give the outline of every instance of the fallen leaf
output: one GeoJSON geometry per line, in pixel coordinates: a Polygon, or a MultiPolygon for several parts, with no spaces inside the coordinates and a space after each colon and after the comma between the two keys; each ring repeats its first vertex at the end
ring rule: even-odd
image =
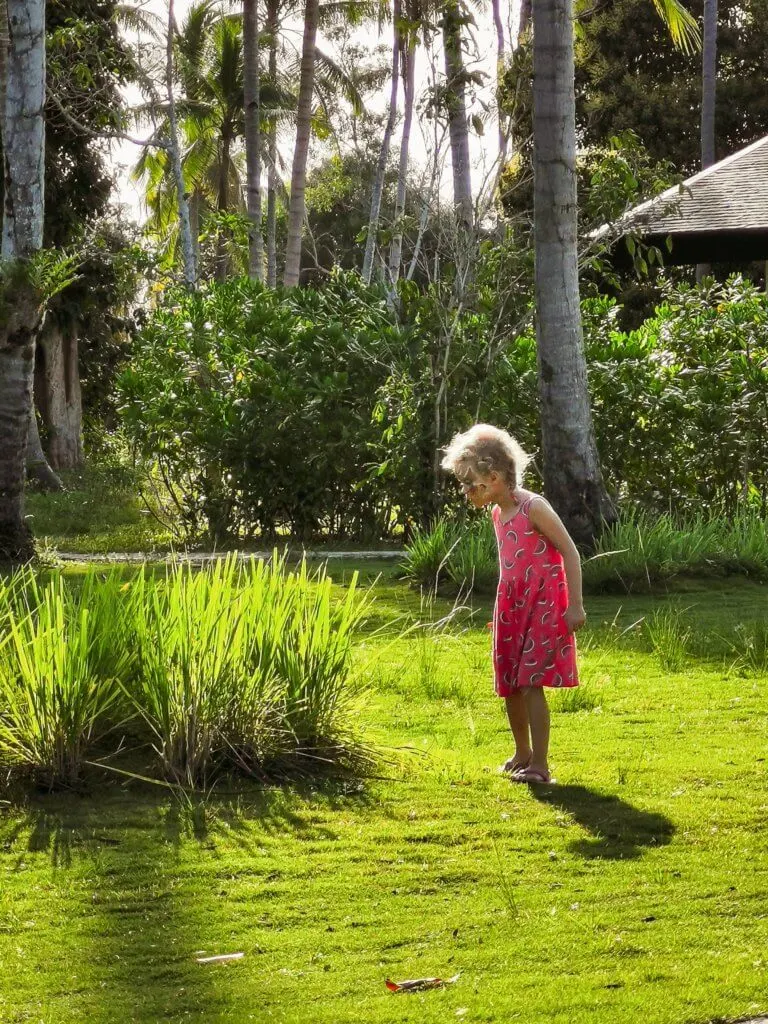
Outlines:
{"type": "Polygon", "coordinates": [[[413,979],[397,982],[390,979],[386,979],[386,985],[389,990],[393,992],[405,992],[422,991],[441,987],[453,984],[458,980],[461,974],[457,974],[451,978],[446,979],[436,978],[429,978],[413,979]]]}

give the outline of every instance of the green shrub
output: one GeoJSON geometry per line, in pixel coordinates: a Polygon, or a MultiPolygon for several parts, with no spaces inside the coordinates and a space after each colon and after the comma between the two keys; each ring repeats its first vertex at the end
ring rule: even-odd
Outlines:
{"type": "Polygon", "coordinates": [[[337,274],[325,289],[271,290],[245,278],[205,287],[195,294],[174,293],[155,311],[136,340],[131,360],[120,378],[122,422],[137,452],[146,463],[155,463],[178,497],[187,531],[192,538],[206,530],[216,542],[253,536],[274,537],[284,530],[307,540],[321,533],[368,539],[388,534],[393,510],[378,476],[370,474],[371,446],[381,431],[371,420],[378,395],[405,343],[381,292],[365,288],[354,275],[337,274]]]}

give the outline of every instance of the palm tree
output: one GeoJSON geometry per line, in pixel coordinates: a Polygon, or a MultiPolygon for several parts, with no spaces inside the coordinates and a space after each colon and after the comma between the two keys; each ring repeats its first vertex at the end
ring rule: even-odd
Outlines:
{"type": "Polygon", "coordinates": [[[376,169],[372,192],[371,207],[367,233],[362,275],[365,284],[370,284],[372,275],[382,197],[391,141],[397,116],[397,103],[402,45],[401,0],[394,0],[393,13],[393,31],[391,87],[388,115],[376,169]]]}
{"type": "Polygon", "coordinates": [[[264,276],[263,258],[264,252],[261,222],[262,218],[261,185],[261,129],[258,8],[257,0],[243,0],[244,85],[247,204],[249,223],[249,269],[251,276],[262,282],[264,276]]]}
{"type": "MultiPolygon", "coordinates": [[[[153,230],[171,246],[179,234],[179,221],[176,215],[178,174],[182,176],[189,200],[190,234],[196,250],[201,227],[207,218],[225,214],[233,209],[244,211],[244,187],[238,148],[245,131],[242,25],[239,18],[221,17],[211,0],[204,0],[191,7],[182,26],[173,38],[174,66],[181,95],[172,104],[170,99],[161,111],[164,117],[157,130],[159,137],[168,137],[172,108],[177,113],[180,144],[179,171],[175,170],[172,154],[166,149],[145,148],[133,171],[134,180],[144,181],[153,230]]],[[[219,226],[217,239],[216,272],[220,279],[226,276],[229,266],[226,232],[219,226]]],[[[155,105],[139,108],[138,117],[154,113],[155,105]]]]}
{"type": "MultiPolygon", "coordinates": [[[[704,170],[715,162],[715,115],[717,64],[718,0],[704,0],[702,66],[701,144],[701,165],[704,170]]],[[[696,279],[700,282],[711,273],[711,265],[701,264],[696,266],[696,279]]]]}
{"type": "Polygon", "coordinates": [[[388,262],[390,288],[394,291],[400,274],[402,253],[403,233],[402,220],[405,214],[410,143],[415,97],[415,75],[418,32],[422,24],[421,0],[405,0],[404,23],[400,36],[402,74],[404,90],[404,110],[399,161],[397,189],[393,221],[393,230],[388,262]]]}
{"type": "Polygon", "coordinates": [[[288,217],[286,253],[283,282],[286,287],[295,287],[299,281],[301,258],[301,247],[305,210],[305,196],[306,174],[312,119],[312,99],[314,91],[315,56],[316,42],[319,19],[319,0],[306,0],[304,14],[304,25],[299,90],[296,118],[296,137],[292,169],[288,217]]]}
{"type": "Polygon", "coordinates": [[[459,0],[447,0],[443,7],[442,26],[446,81],[445,92],[449,121],[449,130],[453,177],[454,205],[460,232],[466,236],[472,232],[474,217],[469,150],[469,130],[466,99],[467,74],[463,58],[462,30],[471,20],[459,0]]]}
{"type": "MultiPolygon", "coordinates": [[[[577,264],[577,212],[575,159],[576,150],[573,39],[573,18],[571,0],[533,0],[534,118],[534,204],[535,280],[544,489],[578,543],[590,546],[603,524],[615,515],[602,480],[592,425],[582,333],[577,264]]],[[[680,46],[692,45],[696,26],[676,0],[666,0],[663,10],[673,38],[680,46]]],[[[664,0],[653,0],[658,9],[664,0]]]]}
{"type": "MultiPolygon", "coordinates": [[[[1,258],[24,269],[42,246],[44,205],[45,87],[45,0],[8,0],[3,30],[12,24],[7,53],[6,102],[3,116],[6,181],[1,258]]],[[[0,481],[0,562],[28,561],[34,554],[32,538],[24,516],[24,468],[30,420],[33,413],[32,394],[35,338],[41,321],[40,300],[28,273],[22,272],[4,286],[9,289],[6,299],[8,313],[0,326],[0,481]]]]}

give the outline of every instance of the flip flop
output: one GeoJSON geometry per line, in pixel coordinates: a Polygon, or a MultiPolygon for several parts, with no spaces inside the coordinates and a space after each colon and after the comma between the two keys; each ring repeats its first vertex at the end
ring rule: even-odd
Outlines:
{"type": "Polygon", "coordinates": [[[550,773],[528,767],[518,774],[512,776],[514,781],[529,784],[552,784],[553,780],[550,773]]]}
{"type": "Polygon", "coordinates": [[[514,758],[509,759],[505,764],[501,766],[498,770],[500,774],[509,775],[510,777],[514,777],[527,770],[530,764],[530,756],[526,762],[513,765],[514,758]]]}

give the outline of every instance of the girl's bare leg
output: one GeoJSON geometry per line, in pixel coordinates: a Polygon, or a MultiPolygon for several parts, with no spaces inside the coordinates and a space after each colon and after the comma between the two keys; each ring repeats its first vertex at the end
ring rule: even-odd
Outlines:
{"type": "Polygon", "coordinates": [[[543,687],[530,687],[525,692],[525,696],[532,743],[532,754],[530,766],[530,771],[542,772],[548,776],[548,754],[550,731],[550,713],[543,687]]]}
{"type": "Polygon", "coordinates": [[[515,755],[502,766],[504,771],[513,772],[528,765],[531,760],[532,752],[528,710],[526,699],[522,691],[516,691],[504,699],[509,723],[515,743],[515,755]]]}

